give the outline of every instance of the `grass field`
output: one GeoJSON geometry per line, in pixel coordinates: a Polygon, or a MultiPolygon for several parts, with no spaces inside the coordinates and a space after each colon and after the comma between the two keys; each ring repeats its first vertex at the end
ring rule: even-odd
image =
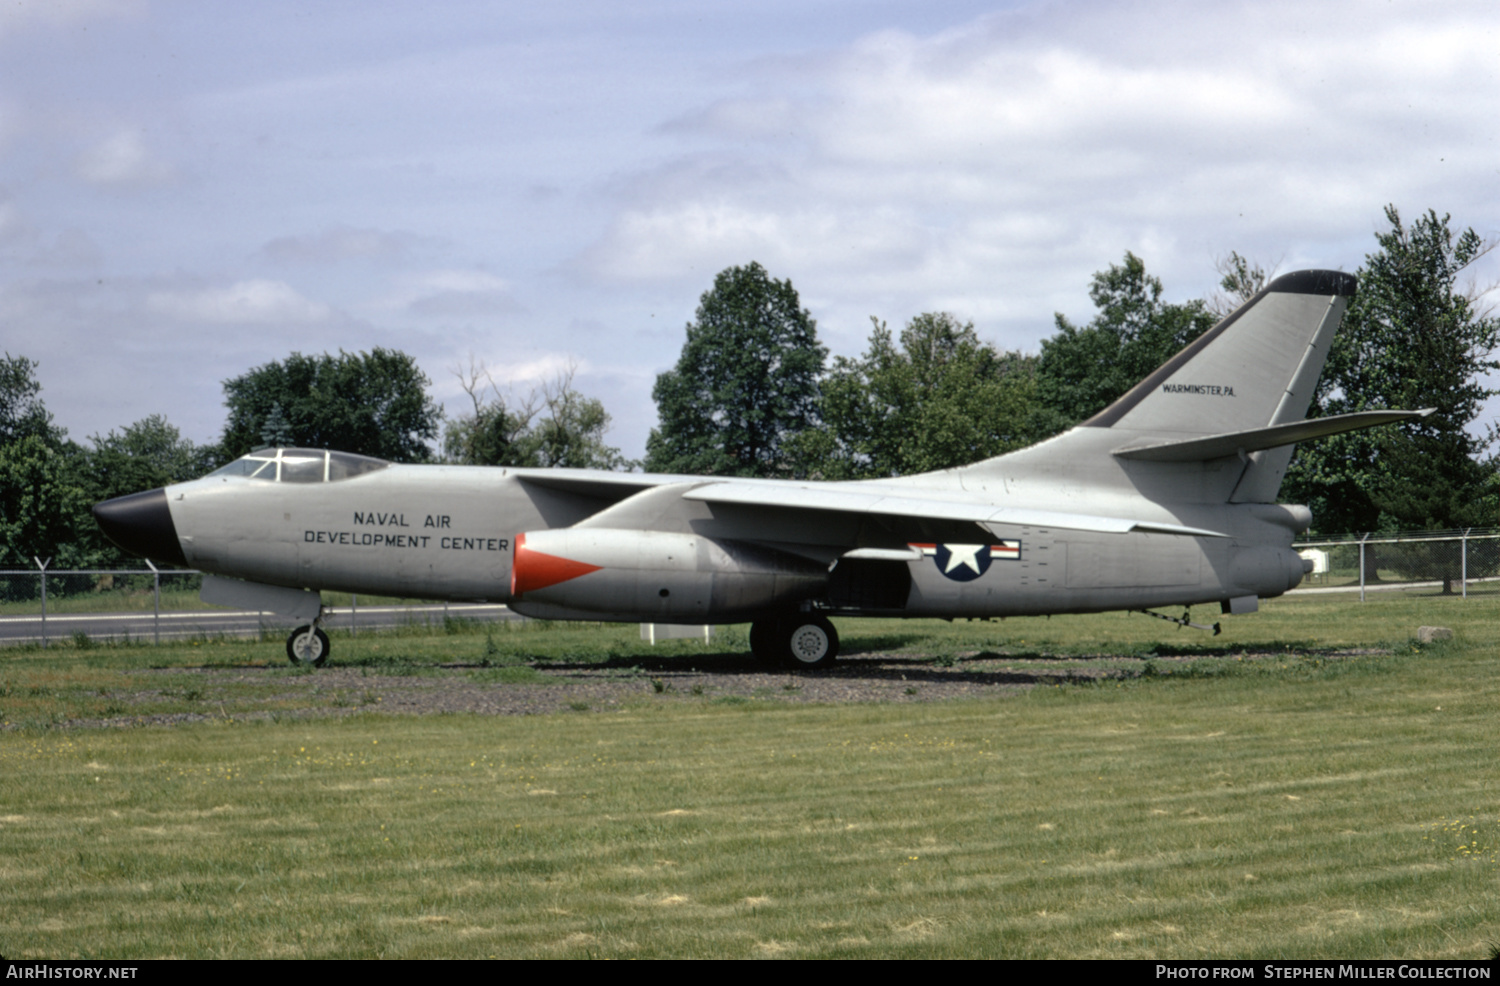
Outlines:
{"type": "MultiPolygon", "coordinates": [[[[1497,600],[1406,596],[1364,604],[1334,594],[1271,602],[1256,616],[1228,618],[1219,638],[1126,614],[965,624],[842,621],[847,651],[895,650],[943,663],[980,651],[1030,663],[1113,669],[1118,677],[983,700],[895,706],[644,698],[619,710],[533,717],[383,716],[245,722],[234,715],[265,696],[230,697],[219,720],[169,728],[61,729],[136,675],[164,682],[161,709],[197,707],[188,676],[146,669],[285,664],[280,641],[0,651],[0,833],[0,955],[18,957],[1432,957],[1483,958],[1500,938],[1500,663],[1493,643],[1497,600]],[[1409,640],[1421,623],[1454,627],[1455,640],[1422,648],[1409,640]]],[[[512,667],[523,689],[529,664],[566,659],[628,664],[651,652],[626,628],[539,626],[505,630],[458,625],[449,633],[334,638],[339,663],[413,674],[479,674],[512,667]]],[[[684,659],[742,642],[736,629],[713,645],[673,642],[684,659]]]]}

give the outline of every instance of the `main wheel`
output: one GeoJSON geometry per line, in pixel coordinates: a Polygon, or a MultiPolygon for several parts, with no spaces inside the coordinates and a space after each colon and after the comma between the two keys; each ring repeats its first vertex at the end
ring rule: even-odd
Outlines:
{"type": "Polygon", "coordinates": [[[293,631],[287,639],[286,649],[289,660],[293,665],[308,665],[319,667],[324,665],[330,650],[329,639],[322,629],[309,625],[304,625],[293,631]]]}
{"type": "Polygon", "coordinates": [[[806,669],[831,666],[837,658],[839,643],[837,632],[831,623],[823,617],[804,614],[796,614],[780,623],[777,637],[784,665],[794,669],[806,669]]]}

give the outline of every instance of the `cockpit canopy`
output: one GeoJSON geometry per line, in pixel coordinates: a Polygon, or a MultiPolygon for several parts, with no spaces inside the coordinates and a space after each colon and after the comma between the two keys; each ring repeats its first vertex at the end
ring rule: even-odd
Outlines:
{"type": "Polygon", "coordinates": [[[379,459],[345,452],[295,448],[267,448],[251,452],[212,472],[208,476],[228,477],[232,476],[287,483],[317,483],[338,481],[385,468],[390,463],[379,459]]]}

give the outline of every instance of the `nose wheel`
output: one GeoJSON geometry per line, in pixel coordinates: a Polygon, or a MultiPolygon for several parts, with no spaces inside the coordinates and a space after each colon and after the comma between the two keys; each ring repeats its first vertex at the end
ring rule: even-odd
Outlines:
{"type": "Polygon", "coordinates": [[[292,665],[320,667],[325,664],[330,650],[329,638],[315,623],[296,628],[288,637],[286,647],[288,658],[292,665]]]}

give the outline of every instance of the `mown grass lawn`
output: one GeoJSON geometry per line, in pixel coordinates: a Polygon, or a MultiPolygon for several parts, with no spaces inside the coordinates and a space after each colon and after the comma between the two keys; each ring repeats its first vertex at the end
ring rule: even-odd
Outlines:
{"type": "MultiPolygon", "coordinates": [[[[1132,662],[1157,673],[1032,691],[1000,699],[900,706],[640,701],[619,711],[518,718],[380,716],[104,730],[60,729],[39,720],[0,735],[0,953],[10,957],[508,957],[1483,957],[1500,937],[1500,666],[1493,643],[1494,600],[1407,596],[1361,605],[1344,595],[1273,602],[1256,616],[1227,619],[1220,638],[1120,614],[985,624],[841,623],[849,650],[875,646],[943,660],[975,651],[1014,654],[1018,660],[1132,662]],[[1453,626],[1455,641],[1422,649],[1408,641],[1420,623],[1453,626]]],[[[619,660],[649,652],[625,629],[555,627],[335,641],[335,659],[434,674],[442,661],[619,660]]],[[[133,668],[279,660],[277,642],[5,652],[2,703],[13,709],[46,676],[128,676],[133,668]]]]}

